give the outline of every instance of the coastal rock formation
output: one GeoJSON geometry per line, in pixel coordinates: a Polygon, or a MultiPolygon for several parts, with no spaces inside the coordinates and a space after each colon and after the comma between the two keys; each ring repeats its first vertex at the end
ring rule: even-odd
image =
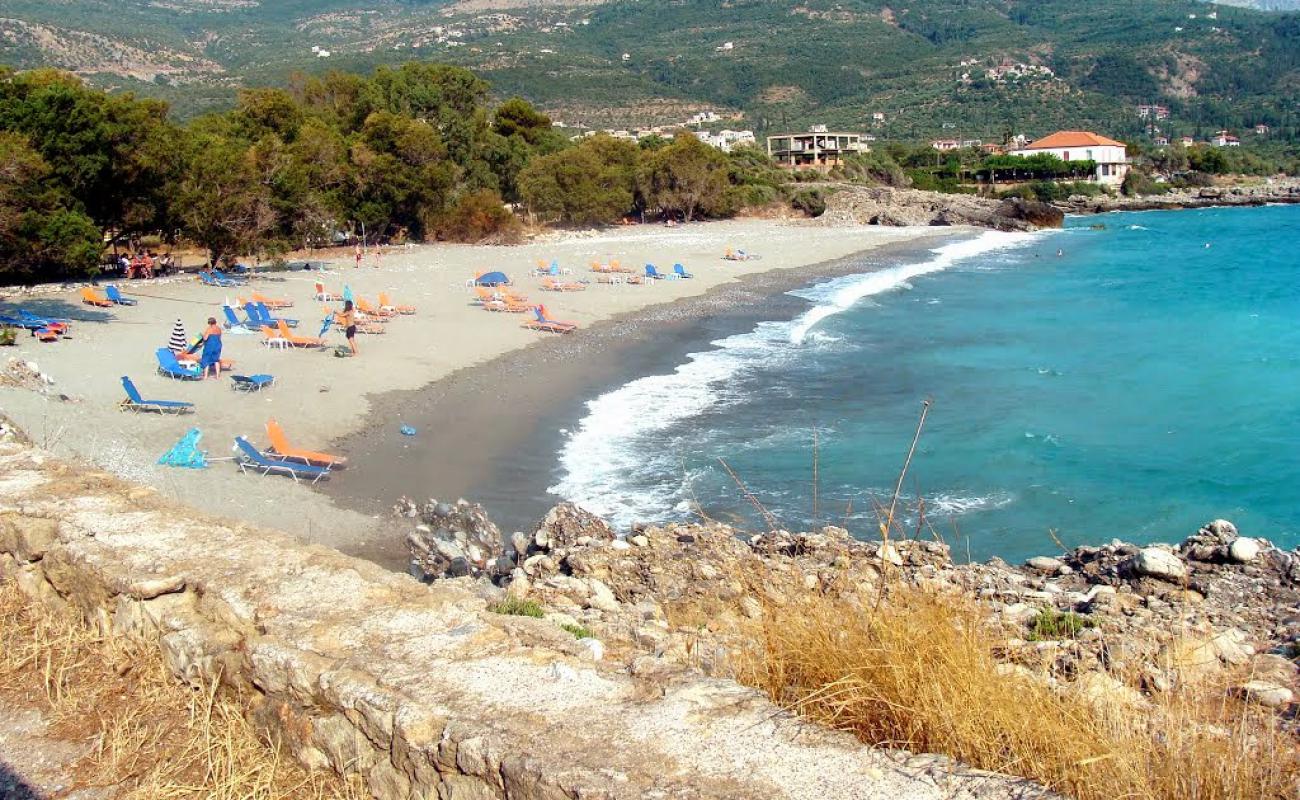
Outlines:
{"type": "MultiPolygon", "coordinates": [[[[496,798],[638,800],[730,800],[734,798],[805,799],[813,786],[820,800],[987,798],[1002,800],[1054,797],[1022,780],[968,768],[947,758],[865,747],[848,734],[801,722],[759,693],[729,680],[711,678],[673,658],[650,656],[613,636],[577,638],[551,620],[492,613],[481,594],[505,592],[466,576],[426,585],[324,547],[304,545],[286,534],[218,521],[167,501],[151,490],[59,461],[12,436],[0,434],[0,584],[18,589],[31,603],[74,609],[103,630],[156,642],[176,679],[240,696],[256,728],[308,768],[335,771],[356,783],[357,792],[381,800],[496,798]]],[[[583,612],[621,616],[630,574],[600,576],[609,557],[659,546],[657,536],[642,548],[592,534],[547,554],[573,570],[589,555],[592,572],[582,582],[596,600],[583,612]]],[[[431,516],[462,549],[485,541],[479,511],[458,504],[433,510],[431,516]]],[[[547,569],[546,581],[564,575],[547,569]]]]}
{"type": "Polygon", "coordinates": [[[1063,225],[1064,213],[1050,204],[1019,199],[999,200],[975,196],[883,187],[866,188],[853,186],[841,188],[828,196],[826,212],[819,218],[824,225],[861,224],[895,226],[935,225],[968,225],[1006,231],[1030,231],[1040,228],[1058,228],[1063,225]]]}
{"type": "Polygon", "coordinates": [[[1287,204],[1300,203],[1300,179],[1276,179],[1269,183],[1257,186],[1216,187],[1176,189],[1163,194],[1131,197],[1122,195],[1113,196],[1107,195],[1092,196],[1076,195],[1056,204],[1063,212],[1076,214],[1103,213],[1112,211],[1167,210],[1229,206],[1257,206],[1269,204],[1287,204]]]}
{"type": "Polygon", "coordinates": [[[485,575],[491,577],[509,573],[513,565],[503,559],[504,549],[500,531],[490,520],[481,506],[461,500],[452,505],[432,500],[423,506],[417,506],[409,499],[401,498],[395,507],[395,513],[410,518],[417,518],[422,521],[407,537],[407,547],[412,556],[412,570],[429,579],[435,578],[485,575]]]}
{"type": "Polygon", "coordinates": [[[540,530],[551,546],[524,554],[515,570],[498,581],[513,595],[534,600],[557,617],[593,631],[608,647],[629,649],[727,676],[728,657],[746,623],[775,612],[803,593],[875,599],[886,576],[892,583],[981,598],[991,623],[1003,629],[1005,667],[1048,675],[1048,679],[1114,698],[1117,692],[1103,692],[1112,672],[1139,677],[1143,691],[1163,691],[1183,680],[1225,679],[1231,669],[1268,685],[1240,683],[1239,695],[1287,709],[1300,687],[1296,658],[1300,651],[1300,551],[1283,551],[1262,539],[1241,537],[1231,522],[1215,520],[1176,546],[1137,546],[1117,541],[1106,545],[1079,547],[1055,557],[1037,557],[1018,568],[996,559],[983,564],[953,564],[947,546],[927,541],[862,542],[837,526],[806,533],[779,531],[750,536],[723,524],[637,527],[626,540],[609,537],[607,525],[593,518],[589,529],[574,528],[574,508],[550,513],[540,530]],[[556,517],[567,520],[563,541],[548,533],[556,517]],[[1047,622],[1076,619],[1074,627],[1057,630],[1047,622]]]}

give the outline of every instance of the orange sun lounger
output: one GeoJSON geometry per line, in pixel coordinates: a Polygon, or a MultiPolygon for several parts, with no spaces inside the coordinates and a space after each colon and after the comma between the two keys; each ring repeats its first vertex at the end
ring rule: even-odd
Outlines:
{"type": "Polygon", "coordinates": [[[269,298],[262,295],[258,292],[253,292],[252,297],[253,301],[263,303],[269,309],[279,309],[288,308],[293,306],[293,302],[289,300],[269,298]]]}
{"type": "Polygon", "coordinates": [[[542,281],[541,289],[548,291],[564,292],[579,291],[584,291],[586,287],[582,283],[564,282],[558,281],[552,278],[547,278],[542,281]]]}
{"type": "Polygon", "coordinates": [[[325,343],[323,339],[318,337],[304,336],[299,336],[293,333],[284,320],[281,319],[277,321],[277,327],[280,337],[286,340],[294,347],[322,347],[325,343]]]}
{"type": "Polygon", "coordinates": [[[412,315],[416,313],[416,307],[409,305],[398,305],[392,302],[391,298],[384,292],[380,292],[378,296],[379,307],[381,311],[388,311],[403,315],[412,315]]]}
{"type": "Polygon", "coordinates": [[[329,454],[295,448],[290,445],[282,428],[274,419],[269,419],[265,426],[271,446],[270,451],[286,460],[297,461],[314,466],[321,466],[334,468],[344,465],[347,461],[346,457],[334,456],[329,454]]]}
{"type": "Polygon", "coordinates": [[[97,293],[91,287],[83,287],[81,290],[82,303],[100,307],[110,307],[115,304],[105,296],[97,293]]]}
{"type": "Polygon", "coordinates": [[[372,317],[381,321],[386,321],[396,316],[396,312],[387,312],[381,309],[377,309],[367,301],[358,297],[355,301],[355,305],[357,310],[368,317],[372,317]]]}
{"type": "Polygon", "coordinates": [[[523,327],[535,330],[558,333],[571,333],[578,328],[576,323],[555,320],[550,318],[544,304],[534,307],[534,318],[524,322],[523,327]]]}

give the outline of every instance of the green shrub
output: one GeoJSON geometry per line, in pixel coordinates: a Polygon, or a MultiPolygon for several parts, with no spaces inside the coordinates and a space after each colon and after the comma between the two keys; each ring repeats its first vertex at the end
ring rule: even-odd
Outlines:
{"type": "Polygon", "coordinates": [[[576,639],[595,638],[594,633],[582,625],[570,624],[564,624],[559,627],[572,634],[576,639]]]}
{"type": "Polygon", "coordinates": [[[438,236],[445,240],[474,243],[494,238],[504,242],[512,242],[518,237],[521,226],[517,218],[505,205],[499,194],[493,190],[483,189],[463,195],[442,218],[438,226],[438,236]]]}
{"type": "Polygon", "coordinates": [[[817,187],[798,191],[791,197],[791,205],[796,209],[801,211],[810,217],[819,217],[825,212],[827,193],[817,187]]]}
{"type": "Polygon", "coordinates": [[[513,596],[508,596],[504,600],[489,606],[488,610],[494,613],[506,615],[542,618],[545,613],[541,605],[532,600],[518,598],[513,596]]]}
{"type": "Polygon", "coordinates": [[[1095,623],[1091,619],[1072,612],[1063,612],[1053,609],[1043,609],[1033,620],[1028,638],[1029,641],[1042,641],[1068,639],[1075,639],[1083,629],[1095,627],[1095,623]]]}

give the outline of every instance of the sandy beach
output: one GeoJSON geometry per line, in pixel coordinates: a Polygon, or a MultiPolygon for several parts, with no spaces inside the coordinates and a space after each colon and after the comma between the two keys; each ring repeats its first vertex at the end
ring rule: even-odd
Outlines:
{"type": "MultiPolygon", "coordinates": [[[[482,247],[440,244],[390,250],[354,269],[351,256],[338,253],[326,273],[289,272],[256,279],[252,288],[267,296],[295,302],[283,315],[303,320],[299,333],[315,334],[325,311],[312,297],[315,280],[337,293],[347,284],[357,296],[373,301],[381,290],[419,312],[388,322],[385,335],[359,336],[360,358],[335,358],[331,350],[268,350],[259,336],[229,332],[224,337],[224,356],[235,361],[235,373],[275,375],[276,386],[255,395],[232,391],[230,380],[174,381],[156,374],[154,350],[166,344],[174,321],[181,319],[191,337],[200,332],[208,316],[220,316],[221,303],[249,290],[213,288],[192,280],[122,285],[140,304],[101,310],[81,303],[77,290],[0,301],[0,312],[10,313],[20,306],[39,314],[73,318],[71,337],[48,345],[22,334],[0,357],[34,361],[55,382],[43,391],[13,386],[0,386],[0,408],[37,442],[59,454],[85,460],[207,512],[239,518],[357,554],[389,553],[377,559],[396,567],[401,543],[381,508],[395,497],[376,498],[374,514],[348,510],[329,495],[346,493],[362,464],[333,474],[328,495],[286,478],[243,475],[231,462],[216,462],[201,471],[159,466],[156,459],[192,427],[200,428],[210,458],[231,457],[234,436],[243,435],[264,448],[266,419],[276,417],[296,446],[323,450],[335,442],[365,441],[378,397],[416,389],[521,348],[559,357],[601,320],[634,319],[637,311],[703,295],[761,272],[802,270],[800,278],[818,278],[816,266],[872,249],[936,235],[933,228],[830,227],[747,219],[674,228],[644,227],[553,235],[518,247],[482,247]],[[544,302],[554,318],[576,322],[582,329],[567,337],[522,329],[520,314],[487,313],[476,304],[466,281],[485,270],[504,270],[531,302],[544,302]],[[613,259],[637,268],[650,261],[666,271],[679,261],[696,277],[690,280],[662,280],[642,286],[597,284],[588,264],[613,259]],[[121,375],[131,376],[145,398],[192,401],[198,411],[182,418],[120,411],[121,375]],[[530,275],[538,259],[571,270],[564,281],[590,281],[584,292],[542,292],[541,279],[530,275]],[[760,260],[736,262],[720,258],[729,246],[760,255],[760,260]]],[[[542,371],[481,384],[499,406],[521,380],[544,392],[549,375],[542,371]]],[[[524,436],[533,417],[521,412],[503,429],[524,436]]],[[[380,409],[395,432],[402,408],[388,403],[380,409]]],[[[424,430],[410,440],[413,447],[437,432],[424,430]]],[[[330,333],[328,344],[343,344],[342,334],[330,333]]],[[[368,474],[366,487],[383,480],[368,474]]],[[[460,436],[472,448],[473,437],[460,436]]]]}

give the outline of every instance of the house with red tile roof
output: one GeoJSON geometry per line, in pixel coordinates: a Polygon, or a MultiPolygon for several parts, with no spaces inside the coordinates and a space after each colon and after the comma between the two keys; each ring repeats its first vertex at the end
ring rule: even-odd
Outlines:
{"type": "Polygon", "coordinates": [[[1129,166],[1125,145],[1121,142],[1088,131],[1059,131],[1011,151],[1011,155],[1028,156],[1049,153],[1065,161],[1093,161],[1096,165],[1092,179],[1102,184],[1121,185],[1129,166]]]}

